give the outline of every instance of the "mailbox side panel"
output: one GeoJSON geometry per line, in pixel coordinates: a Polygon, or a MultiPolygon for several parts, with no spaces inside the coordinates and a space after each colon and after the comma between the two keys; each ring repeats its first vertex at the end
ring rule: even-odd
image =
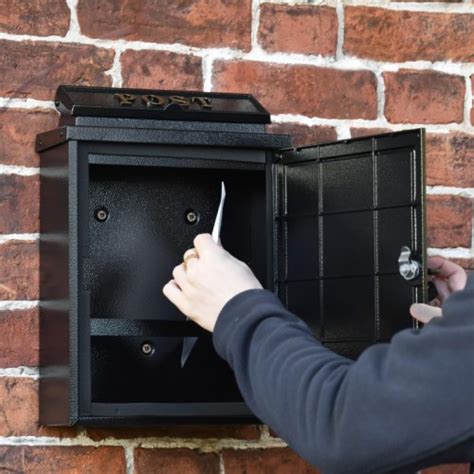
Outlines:
{"type": "Polygon", "coordinates": [[[68,143],[64,143],[41,152],[40,161],[40,303],[40,423],[44,425],[61,425],[70,423],[69,399],[70,389],[69,312],[69,182],[68,143]]]}

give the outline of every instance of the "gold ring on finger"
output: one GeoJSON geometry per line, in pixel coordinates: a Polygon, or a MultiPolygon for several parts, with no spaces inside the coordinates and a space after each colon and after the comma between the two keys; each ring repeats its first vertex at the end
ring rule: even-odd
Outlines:
{"type": "Polygon", "coordinates": [[[195,251],[191,251],[185,256],[183,260],[184,268],[187,269],[187,264],[190,259],[195,258],[199,258],[197,251],[193,250],[195,251]]]}

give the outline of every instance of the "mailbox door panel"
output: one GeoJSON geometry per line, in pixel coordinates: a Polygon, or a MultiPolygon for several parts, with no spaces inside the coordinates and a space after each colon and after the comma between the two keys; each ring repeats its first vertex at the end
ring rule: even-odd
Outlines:
{"type": "Polygon", "coordinates": [[[426,301],[424,161],[424,130],[409,131],[282,151],[274,168],[275,190],[275,247],[277,256],[275,274],[277,292],[289,309],[306,321],[318,339],[329,347],[345,356],[355,358],[367,347],[375,342],[388,341],[399,329],[417,327],[409,314],[409,306],[414,302],[426,301]],[[409,247],[412,259],[420,263],[419,275],[408,281],[400,273],[398,260],[403,246],[409,247]]]}

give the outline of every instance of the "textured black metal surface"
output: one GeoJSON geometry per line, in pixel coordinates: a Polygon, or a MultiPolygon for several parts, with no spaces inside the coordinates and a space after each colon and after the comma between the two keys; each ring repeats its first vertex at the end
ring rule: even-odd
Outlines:
{"type": "Polygon", "coordinates": [[[227,147],[247,149],[266,149],[270,150],[288,145],[288,136],[259,133],[221,132],[205,131],[188,131],[184,132],[179,130],[142,129],[87,127],[72,127],[68,126],[38,135],[35,149],[39,152],[68,140],[94,142],[151,144],[178,145],[213,146],[227,147]]]}
{"type": "MultiPolygon", "coordinates": [[[[227,249],[248,263],[261,280],[265,282],[265,240],[256,237],[265,233],[264,169],[257,171],[217,170],[193,168],[182,168],[91,165],[89,176],[89,227],[90,231],[89,272],[90,278],[85,283],[91,294],[91,318],[111,318],[159,321],[181,321],[183,325],[194,326],[164,297],[159,289],[169,280],[173,267],[181,261],[183,253],[192,246],[192,240],[197,233],[210,232],[218,204],[221,180],[225,181],[228,194],[221,238],[227,249]],[[199,222],[190,225],[185,218],[186,212],[191,209],[199,215],[199,222]],[[107,209],[108,215],[106,222],[98,221],[95,216],[96,209],[107,209]]],[[[242,401],[231,370],[215,353],[209,335],[199,340],[183,370],[180,366],[182,336],[189,332],[185,330],[172,337],[155,337],[153,333],[139,337],[93,337],[91,346],[92,354],[92,402],[193,402],[242,401]],[[141,345],[149,340],[156,350],[152,356],[143,355],[141,345]],[[150,373],[155,381],[150,384],[150,373]]]]}
{"type": "Polygon", "coordinates": [[[224,180],[228,193],[221,239],[229,251],[248,263],[260,279],[265,280],[265,239],[257,240],[255,236],[265,234],[264,170],[258,171],[215,170],[209,169],[91,165],[89,177],[89,217],[90,245],[89,258],[90,280],[86,283],[91,292],[91,317],[132,319],[183,320],[182,314],[156,289],[162,287],[170,278],[173,267],[180,262],[185,251],[193,246],[192,241],[196,234],[211,231],[220,195],[220,182],[224,180]],[[188,210],[193,210],[199,217],[199,222],[191,224],[184,219],[188,210]],[[102,222],[97,220],[94,213],[100,209],[106,209],[108,213],[107,221],[102,222]]]}
{"type": "Polygon", "coordinates": [[[44,424],[69,424],[71,420],[69,402],[72,391],[78,386],[70,383],[74,360],[70,355],[70,343],[69,284],[69,230],[68,225],[69,217],[68,201],[69,179],[69,165],[66,144],[45,153],[42,157],[40,180],[40,210],[41,214],[40,227],[40,304],[39,308],[40,320],[40,422],[44,424]]]}
{"type": "Polygon", "coordinates": [[[388,341],[397,330],[415,325],[409,314],[409,305],[416,301],[426,301],[426,269],[414,282],[407,282],[399,274],[398,259],[402,245],[408,245],[424,266],[425,258],[424,223],[424,159],[423,130],[416,130],[381,136],[285,151],[282,164],[275,165],[275,175],[281,189],[275,216],[278,255],[277,290],[289,308],[308,322],[319,339],[339,353],[354,358],[366,347],[378,341],[388,341]]]}
{"type": "Polygon", "coordinates": [[[71,116],[122,117],[169,120],[198,120],[212,122],[270,123],[269,113],[257,102],[253,96],[246,94],[241,94],[182,91],[171,91],[140,89],[71,86],[63,85],[58,88],[55,99],[57,107],[62,114],[71,116]],[[154,96],[155,101],[142,100],[154,96]],[[205,108],[199,105],[206,102],[205,108]],[[116,96],[121,95],[123,100],[116,96]]]}

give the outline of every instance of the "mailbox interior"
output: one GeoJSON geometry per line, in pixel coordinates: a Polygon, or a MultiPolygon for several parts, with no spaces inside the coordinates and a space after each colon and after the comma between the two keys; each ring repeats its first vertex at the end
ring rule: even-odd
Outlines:
{"type": "Polygon", "coordinates": [[[231,369],[214,351],[211,335],[186,319],[164,296],[161,290],[186,250],[192,247],[195,234],[212,231],[220,196],[221,181],[225,183],[227,194],[221,240],[226,249],[238,258],[246,262],[262,282],[267,281],[269,244],[265,238],[267,231],[267,168],[264,163],[228,161],[211,158],[219,152],[209,150],[210,159],[196,158],[190,150],[176,150],[144,148],[142,157],[135,146],[134,155],[112,154],[109,146],[106,153],[89,147],[83,151],[89,165],[83,168],[82,184],[87,187],[84,197],[81,228],[86,229],[84,251],[86,255],[83,276],[84,297],[87,301],[87,314],[82,314],[90,322],[90,337],[82,338],[84,364],[90,368],[90,375],[86,369],[82,386],[84,406],[90,406],[93,416],[105,415],[116,405],[130,408],[134,404],[146,413],[146,404],[201,404],[214,403],[244,405],[231,369]],[[180,364],[183,336],[199,338],[184,367],[180,364]],[[148,343],[154,348],[151,354],[145,354],[141,348],[148,343]],[[188,221],[190,211],[197,217],[196,223],[188,221]],[[106,220],[98,218],[98,211],[105,211],[106,220]]]}

